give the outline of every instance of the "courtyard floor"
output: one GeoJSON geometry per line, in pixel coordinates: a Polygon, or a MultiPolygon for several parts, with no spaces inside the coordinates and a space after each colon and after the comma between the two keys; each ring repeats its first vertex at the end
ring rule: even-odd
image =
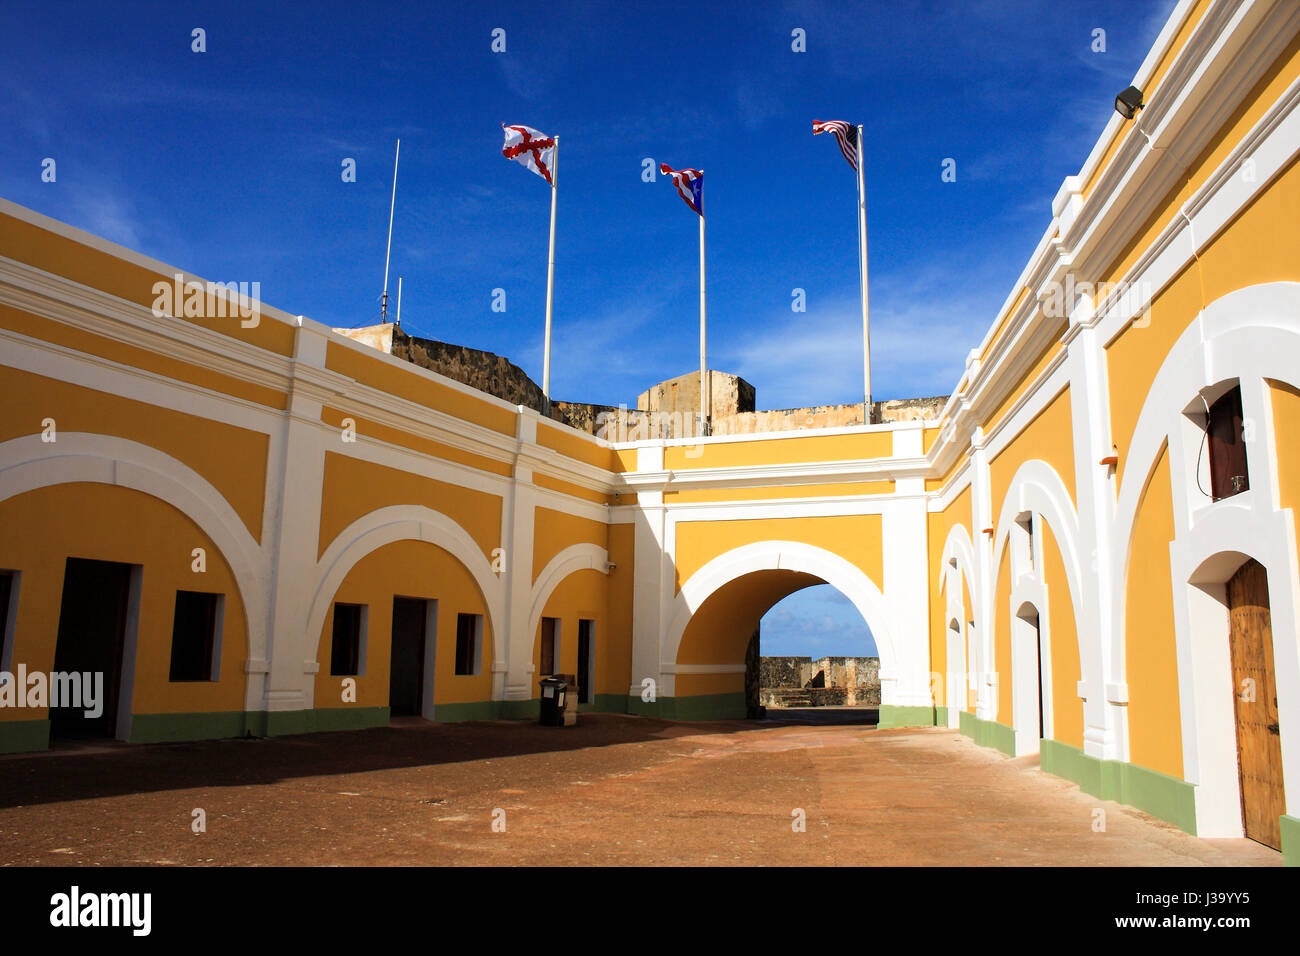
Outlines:
{"type": "Polygon", "coordinates": [[[389,728],[281,738],[156,745],[68,744],[42,754],[0,756],[0,865],[520,865],[561,863],[629,865],[1281,865],[1281,855],[1249,840],[1201,840],[1133,809],[1083,794],[1075,785],[1039,771],[1034,758],[1010,759],[945,729],[878,730],[864,725],[778,721],[678,723],[619,715],[583,714],[577,727],[559,729],[505,720],[445,725],[404,718],[389,728]],[[193,833],[194,810],[204,810],[207,832],[193,833]],[[1105,832],[1094,832],[1095,808],[1104,809],[1105,832]],[[803,811],[804,832],[793,829],[803,811]]]}

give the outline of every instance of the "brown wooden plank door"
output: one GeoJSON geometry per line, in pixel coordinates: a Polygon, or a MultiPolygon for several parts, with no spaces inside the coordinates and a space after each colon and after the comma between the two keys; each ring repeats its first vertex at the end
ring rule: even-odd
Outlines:
{"type": "Polygon", "coordinates": [[[1252,559],[1245,563],[1227,583],[1236,726],[1244,829],[1247,837],[1280,850],[1280,817],[1285,811],[1285,803],[1267,573],[1262,565],[1252,559]]]}

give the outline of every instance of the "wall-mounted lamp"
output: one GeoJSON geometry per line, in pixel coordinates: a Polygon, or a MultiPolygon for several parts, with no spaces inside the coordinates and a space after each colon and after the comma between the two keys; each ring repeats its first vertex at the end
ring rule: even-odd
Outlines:
{"type": "Polygon", "coordinates": [[[1102,458],[1099,463],[1100,465],[1115,468],[1118,464],[1118,455],[1117,446],[1112,445],[1112,455],[1102,458]]]}
{"type": "Polygon", "coordinates": [[[1117,95],[1115,101],[1115,110],[1126,120],[1133,119],[1137,111],[1144,107],[1142,91],[1133,86],[1130,86],[1117,95]]]}

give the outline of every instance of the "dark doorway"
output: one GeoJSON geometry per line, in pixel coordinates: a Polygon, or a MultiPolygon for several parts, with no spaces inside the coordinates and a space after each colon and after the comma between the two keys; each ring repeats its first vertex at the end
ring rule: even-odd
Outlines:
{"type": "Polygon", "coordinates": [[[1263,566],[1253,559],[1247,561],[1227,583],[1237,743],[1244,832],[1247,837],[1276,849],[1281,849],[1280,817],[1285,811],[1285,803],[1267,573],[1263,566]]]}
{"type": "Polygon", "coordinates": [[[593,649],[592,634],[594,621],[580,618],[578,626],[578,645],[577,678],[579,686],[579,704],[591,704],[594,700],[594,692],[592,687],[593,673],[593,660],[592,655],[593,649]]]}
{"type": "Polygon", "coordinates": [[[393,605],[390,668],[390,712],[392,716],[420,716],[423,710],[426,645],[426,624],[428,616],[428,601],[395,596],[393,605]]]}
{"type": "Polygon", "coordinates": [[[115,737],[132,567],[126,564],[74,558],[67,558],[54,663],[55,673],[81,673],[83,692],[94,674],[102,674],[102,709],[98,716],[88,717],[83,707],[50,707],[51,737],[74,738],[115,737]]]}

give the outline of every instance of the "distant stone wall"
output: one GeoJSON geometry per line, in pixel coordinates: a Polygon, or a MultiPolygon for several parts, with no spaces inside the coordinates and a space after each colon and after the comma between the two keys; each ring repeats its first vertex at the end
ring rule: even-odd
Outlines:
{"type": "Polygon", "coordinates": [[[760,686],[764,688],[802,688],[807,680],[808,669],[811,664],[811,657],[776,657],[762,656],[760,662],[760,686]]]}
{"type": "MultiPolygon", "coordinates": [[[[518,366],[495,353],[410,335],[392,323],[355,329],[339,328],[335,332],[513,404],[544,412],[543,390],[518,366]]],[[[686,438],[699,435],[699,374],[697,370],[660,383],[638,396],[638,408],[552,400],[549,418],[613,442],[686,438]]],[[[754,386],[734,374],[709,370],[709,381],[712,392],[711,430],[713,435],[737,435],[815,428],[842,427],[864,424],[863,404],[824,405],[780,410],[755,411],[756,392],[754,386]]],[[[871,412],[871,423],[937,419],[947,397],[874,401],[871,412]]]]}
{"type": "Polygon", "coordinates": [[[786,657],[762,657],[759,664],[760,684],[760,700],[764,706],[813,706],[846,705],[880,706],[879,658],[873,657],[824,657],[814,661],[811,657],[786,657]]]}

